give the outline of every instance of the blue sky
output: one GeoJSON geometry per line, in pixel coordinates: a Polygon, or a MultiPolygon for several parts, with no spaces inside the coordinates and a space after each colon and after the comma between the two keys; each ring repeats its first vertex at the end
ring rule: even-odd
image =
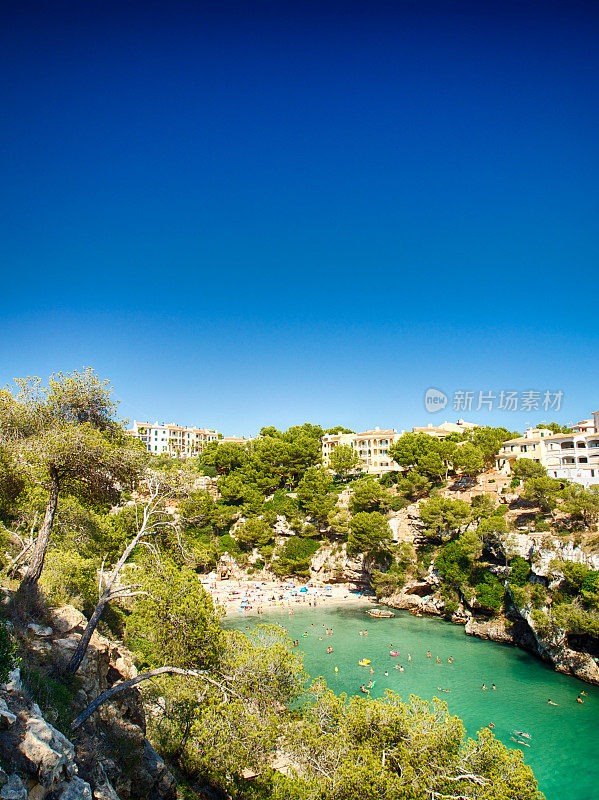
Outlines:
{"type": "Polygon", "coordinates": [[[599,408],[597,311],[599,188],[599,12],[595,4],[542,2],[254,3],[67,2],[33,3],[3,3],[0,13],[3,124],[0,128],[3,335],[0,339],[0,379],[92,366],[113,382],[123,416],[215,427],[226,433],[254,433],[265,423],[283,427],[308,420],[327,425],[405,427],[461,417],[518,429],[539,419],[576,420],[599,408]],[[450,398],[457,390],[494,391],[564,391],[560,412],[453,411],[450,398]],[[427,414],[422,395],[432,385],[450,396],[449,409],[427,414]]]}

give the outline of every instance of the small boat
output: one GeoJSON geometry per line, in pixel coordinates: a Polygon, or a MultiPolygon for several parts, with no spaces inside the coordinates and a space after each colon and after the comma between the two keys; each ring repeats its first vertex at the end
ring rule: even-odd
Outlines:
{"type": "Polygon", "coordinates": [[[372,662],[368,659],[363,659],[358,662],[359,666],[367,666],[372,662]]]}
{"type": "Polygon", "coordinates": [[[387,610],[377,609],[367,610],[366,613],[370,616],[374,618],[391,618],[396,615],[392,612],[387,610]]]}

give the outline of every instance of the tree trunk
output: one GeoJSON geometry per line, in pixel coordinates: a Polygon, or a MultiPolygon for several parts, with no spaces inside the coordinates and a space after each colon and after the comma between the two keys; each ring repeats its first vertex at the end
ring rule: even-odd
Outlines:
{"type": "Polygon", "coordinates": [[[43,568],[45,556],[49,545],[52,528],[58,502],[60,488],[58,471],[54,466],[50,466],[50,488],[49,497],[42,526],[38,535],[30,563],[26,573],[21,583],[21,588],[36,585],[41,575],[43,568]]]}
{"type": "Polygon", "coordinates": [[[88,622],[80,641],[72,657],[64,671],[65,674],[75,674],[81,663],[86,653],[88,645],[102,615],[103,611],[109,600],[110,591],[103,594],[88,622]]]}

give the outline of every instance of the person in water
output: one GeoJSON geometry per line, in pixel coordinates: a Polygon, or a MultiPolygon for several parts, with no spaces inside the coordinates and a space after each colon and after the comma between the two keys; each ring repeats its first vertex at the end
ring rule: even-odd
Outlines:
{"type": "Polygon", "coordinates": [[[492,686],[492,690],[496,690],[496,686],[493,682],[492,686]]]}
{"type": "Polygon", "coordinates": [[[441,659],[437,656],[437,660],[436,658],[437,663],[442,663],[441,659]]]}
{"type": "Polygon", "coordinates": [[[555,706],[559,705],[558,704],[554,702],[550,699],[548,699],[548,704],[555,706]]]}
{"type": "Polygon", "coordinates": [[[483,682],[482,689],[482,690],[486,690],[487,688],[485,684],[483,682]]]}
{"type": "Polygon", "coordinates": [[[384,673],[384,674],[387,678],[389,674],[387,670],[384,673]]]}
{"type": "Polygon", "coordinates": [[[411,660],[411,655],[408,653],[407,659],[409,663],[411,660]]]}
{"type": "Polygon", "coordinates": [[[431,656],[431,655],[430,651],[427,651],[427,658],[430,658],[431,656]]]}

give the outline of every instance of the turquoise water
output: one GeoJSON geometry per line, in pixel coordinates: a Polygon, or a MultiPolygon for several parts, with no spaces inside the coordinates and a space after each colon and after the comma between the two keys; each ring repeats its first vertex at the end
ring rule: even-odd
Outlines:
{"type": "Polygon", "coordinates": [[[599,796],[599,688],[559,674],[522,650],[466,636],[462,628],[435,618],[417,617],[399,611],[394,619],[374,620],[358,607],[338,607],[315,611],[298,609],[291,615],[283,611],[258,616],[246,613],[227,620],[227,626],[242,630],[260,623],[275,622],[287,628],[291,639],[298,639],[310,677],[324,676],[330,688],[337,692],[357,693],[362,683],[375,680],[372,696],[381,696],[388,687],[406,698],[412,693],[428,699],[435,695],[447,702],[450,712],[462,718],[469,735],[494,722],[494,734],[508,746],[522,749],[526,761],[533,769],[547,800],[598,800],[599,796]],[[530,747],[521,746],[510,738],[514,729],[531,734],[530,747]],[[357,663],[362,658],[370,659],[374,674],[357,663]],[[583,705],[576,703],[576,697],[582,689],[588,694],[583,705]],[[400,657],[389,657],[389,649],[400,650],[400,657]],[[398,663],[404,666],[404,673],[393,668],[398,663]],[[367,628],[368,636],[359,636],[359,630],[367,628]],[[332,637],[325,634],[325,628],[334,629],[332,637]],[[325,653],[328,646],[335,648],[332,654],[325,653]],[[446,662],[451,655],[455,659],[451,665],[446,662]],[[548,705],[549,698],[559,705],[548,705]],[[428,649],[432,658],[425,657],[428,649]]]}

